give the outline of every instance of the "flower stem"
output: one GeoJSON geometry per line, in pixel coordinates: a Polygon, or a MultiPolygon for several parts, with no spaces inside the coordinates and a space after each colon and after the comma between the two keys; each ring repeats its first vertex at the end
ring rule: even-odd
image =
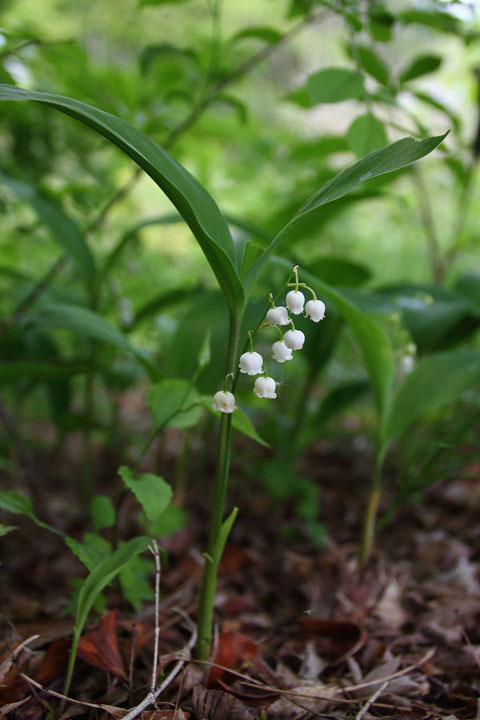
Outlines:
{"type": "MultiPolygon", "coordinates": [[[[232,415],[228,413],[222,413],[220,421],[220,430],[216,470],[213,488],[210,523],[207,551],[205,555],[205,565],[200,598],[197,625],[197,636],[196,655],[199,660],[209,660],[213,631],[213,616],[218,567],[222,555],[218,550],[222,542],[221,533],[225,498],[229,472],[231,436],[232,415]]],[[[231,316],[227,364],[227,374],[234,373],[235,368],[240,325],[240,321],[238,317],[231,316]]]]}

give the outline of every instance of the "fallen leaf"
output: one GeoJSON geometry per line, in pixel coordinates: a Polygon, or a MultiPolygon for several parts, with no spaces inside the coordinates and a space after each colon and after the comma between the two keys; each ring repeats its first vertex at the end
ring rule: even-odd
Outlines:
{"type": "Polygon", "coordinates": [[[39,666],[33,677],[36,681],[42,685],[48,685],[60,676],[64,672],[66,664],[68,660],[70,644],[69,638],[62,638],[52,642],[49,646],[41,661],[39,666]]]}
{"type": "Polygon", "coordinates": [[[208,718],[208,720],[249,720],[255,720],[253,713],[239,700],[232,695],[228,693],[217,690],[211,690],[200,687],[194,688],[192,698],[195,715],[199,718],[208,718]]]}
{"type": "Polygon", "coordinates": [[[101,617],[97,626],[79,639],[78,652],[79,657],[89,664],[115,675],[126,681],[127,677],[124,670],[122,657],[119,648],[117,634],[117,627],[118,611],[112,611],[105,614],[101,617]]]}
{"type": "MultiPolygon", "coordinates": [[[[256,659],[259,653],[259,647],[249,637],[241,633],[232,631],[219,634],[218,643],[213,662],[217,665],[234,670],[238,670],[249,664],[256,659]]],[[[212,666],[206,684],[208,688],[217,687],[219,679],[228,684],[234,682],[236,678],[225,670],[219,667],[212,666]]]]}

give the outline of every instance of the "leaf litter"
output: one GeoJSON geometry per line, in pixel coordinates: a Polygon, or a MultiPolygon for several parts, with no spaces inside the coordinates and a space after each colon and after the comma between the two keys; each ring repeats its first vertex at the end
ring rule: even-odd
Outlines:
{"type": "MultiPolygon", "coordinates": [[[[322,487],[322,520],[327,530],[327,541],[322,549],[312,548],[291,508],[277,505],[259,490],[253,495],[237,484],[235,502],[243,508],[222,561],[216,607],[218,629],[211,663],[195,663],[185,652],[192,630],[179,609],[194,618],[200,580],[206,504],[198,490],[191,488],[188,526],[164,541],[170,556],[169,566],[162,571],[160,607],[159,685],[177,664],[180,668],[153,705],[142,711],[143,720],[236,720],[282,720],[319,717],[352,720],[386,718],[480,720],[480,532],[461,478],[431,487],[424,508],[401,510],[379,534],[374,561],[362,570],[355,557],[362,506],[358,501],[362,467],[349,483],[339,481],[352,459],[339,454],[323,462],[322,487]],[[278,529],[286,525],[297,528],[294,540],[285,541],[278,529]],[[345,518],[341,526],[334,519],[345,518]]],[[[80,572],[76,558],[68,559],[60,540],[22,520],[18,523],[23,543],[19,551],[18,531],[1,539],[6,550],[0,599],[2,642],[0,650],[0,718],[47,720],[60,701],[72,624],[60,616],[70,590],[67,580],[80,572]],[[29,646],[28,636],[39,635],[29,646]]],[[[134,614],[114,586],[106,592],[107,611],[92,618],[82,638],[66,717],[123,718],[147,696],[153,659],[154,619],[152,604],[134,614]]],[[[52,505],[63,518],[69,492],[56,490],[52,505]]],[[[318,447],[305,461],[313,477],[323,450],[318,447]]],[[[232,469],[240,477],[245,469],[242,459],[232,469]]],[[[127,532],[139,531],[130,520],[127,532]]]]}

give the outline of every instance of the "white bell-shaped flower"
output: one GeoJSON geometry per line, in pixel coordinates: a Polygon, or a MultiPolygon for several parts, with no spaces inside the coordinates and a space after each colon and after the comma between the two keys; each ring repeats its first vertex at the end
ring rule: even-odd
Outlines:
{"type": "Polygon", "coordinates": [[[299,350],[303,347],[305,340],[305,336],[303,332],[299,330],[290,330],[284,333],[284,342],[289,349],[294,350],[299,350]]]}
{"type": "Polygon", "coordinates": [[[263,360],[262,356],[258,353],[253,351],[249,351],[251,352],[246,352],[241,355],[239,361],[239,368],[241,373],[245,373],[249,375],[257,375],[262,372],[263,360]]]}
{"type": "Polygon", "coordinates": [[[286,345],[284,341],[276,341],[272,346],[272,358],[278,362],[281,363],[292,359],[293,355],[292,350],[286,345]]]}
{"type": "Polygon", "coordinates": [[[232,413],[236,409],[235,402],[235,397],[231,392],[227,391],[218,391],[213,397],[213,409],[220,412],[225,413],[232,413]]]}
{"type": "Polygon", "coordinates": [[[300,291],[292,290],[287,294],[286,299],[286,304],[289,311],[296,315],[302,313],[304,307],[305,299],[304,295],[300,291]]]}
{"type": "Polygon", "coordinates": [[[275,399],[277,396],[275,391],[276,383],[274,379],[270,377],[265,377],[263,376],[256,379],[254,385],[254,393],[260,398],[271,399],[275,399]]]}
{"type": "Polygon", "coordinates": [[[266,318],[267,322],[271,325],[282,325],[280,326],[288,325],[290,321],[289,322],[288,312],[286,308],[282,306],[271,308],[267,311],[266,318]]]}
{"type": "Polygon", "coordinates": [[[307,316],[311,318],[314,322],[318,322],[325,318],[325,304],[320,300],[309,300],[305,306],[305,312],[307,316]]]}

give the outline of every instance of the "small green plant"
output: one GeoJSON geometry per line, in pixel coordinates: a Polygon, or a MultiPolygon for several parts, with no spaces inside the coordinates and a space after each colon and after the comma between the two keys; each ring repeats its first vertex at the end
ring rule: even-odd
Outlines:
{"type": "MultiPolygon", "coordinates": [[[[296,233],[307,218],[311,221],[321,214],[324,206],[345,196],[366,180],[404,167],[428,154],[441,143],[445,135],[418,141],[411,138],[405,138],[379,150],[375,150],[330,180],[302,206],[264,250],[243,241],[234,245],[227,222],[207,190],[164,150],[138,130],[119,118],[73,99],[2,85],[0,89],[0,101],[31,101],[51,107],[76,119],[95,130],[121,149],[149,174],[171,201],[189,226],[201,247],[216,277],[224,296],[229,316],[229,332],[226,344],[225,387],[215,396],[214,409],[221,411],[217,465],[214,482],[209,537],[199,610],[197,655],[201,659],[207,659],[210,653],[214,599],[218,565],[229,533],[238,512],[235,508],[225,521],[223,517],[229,469],[232,422],[235,406],[233,394],[239,371],[238,349],[242,324],[247,303],[259,274],[278,247],[296,233]]],[[[363,347],[377,390],[377,401],[382,405],[386,401],[382,377],[388,377],[391,368],[384,369],[385,359],[378,356],[378,348],[368,345],[373,342],[371,326],[365,326],[364,316],[338,293],[324,284],[323,296],[331,298],[351,324],[363,347]],[[378,367],[380,372],[378,379],[374,370],[378,367]]],[[[81,327],[89,332],[104,334],[106,329],[94,312],[85,310],[80,315],[65,308],[57,326],[66,327],[81,327]]],[[[289,359],[288,350],[299,350],[303,344],[305,335],[293,326],[279,340],[273,353],[282,361],[289,359]]],[[[293,314],[301,312],[304,303],[296,272],[287,299],[288,308],[293,314]]],[[[254,389],[258,396],[273,398],[275,394],[275,380],[265,376],[257,378],[254,389]]],[[[314,321],[323,316],[323,304],[314,297],[307,304],[306,311],[314,321]]],[[[123,335],[109,331],[109,338],[124,348],[126,341],[123,335]]],[[[242,360],[244,368],[255,363],[255,359],[248,356],[242,360]]],[[[187,393],[181,393],[180,407],[187,399],[187,393]]],[[[133,483],[130,474],[123,472],[129,483],[133,483]]],[[[139,358],[150,368],[140,353],[139,358]]]]}

